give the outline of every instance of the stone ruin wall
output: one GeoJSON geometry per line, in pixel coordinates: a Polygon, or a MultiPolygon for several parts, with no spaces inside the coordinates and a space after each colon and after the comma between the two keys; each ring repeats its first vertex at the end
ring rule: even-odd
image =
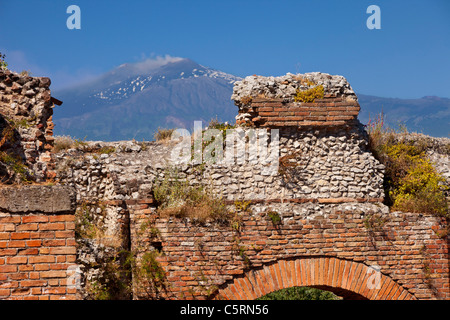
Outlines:
{"type": "Polygon", "coordinates": [[[33,77],[19,74],[6,70],[0,70],[0,130],[2,138],[0,142],[0,150],[21,163],[28,169],[21,177],[14,177],[14,173],[0,160],[0,178],[3,183],[25,180],[41,182],[49,178],[54,178],[54,161],[52,153],[53,143],[53,126],[52,118],[54,103],[61,104],[58,100],[51,97],[50,86],[51,82],[49,78],[43,77],[33,77]]]}
{"type": "Polygon", "coordinates": [[[33,300],[76,299],[76,289],[67,282],[73,274],[70,268],[76,266],[75,217],[76,199],[74,188],[44,182],[54,179],[53,135],[52,110],[55,103],[60,104],[58,100],[51,97],[49,78],[23,75],[0,69],[0,299],[23,300],[33,300]]]}
{"type": "MultiPolygon", "coordinates": [[[[49,252],[50,243],[61,245],[69,256],[48,258],[56,263],[75,261],[82,273],[81,290],[56,289],[42,292],[56,292],[58,297],[86,299],[89,284],[104,273],[104,266],[113,260],[121,250],[133,250],[142,244],[149,251],[156,250],[164,252],[158,261],[166,270],[168,280],[175,289],[157,296],[168,298],[203,298],[217,293],[216,288],[223,289],[248,270],[248,261],[256,268],[264,268],[275,261],[305,256],[331,256],[354,261],[374,261],[382,266],[383,273],[391,276],[409,292],[399,291],[398,296],[422,298],[448,298],[449,290],[445,278],[434,280],[433,287],[424,279],[422,246],[430,245],[426,258],[437,260],[430,268],[442,274],[448,273],[447,254],[448,241],[437,238],[434,231],[440,229],[439,219],[392,212],[383,204],[383,167],[373,156],[368,148],[366,131],[357,120],[359,108],[356,95],[343,77],[318,73],[277,77],[248,77],[235,85],[233,97],[238,107],[237,123],[246,133],[253,128],[280,129],[280,159],[289,159],[285,169],[267,175],[261,166],[248,163],[237,165],[181,165],[176,167],[178,177],[194,185],[203,185],[217,197],[221,197],[233,211],[237,202],[250,202],[249,212],[242,212],[242,227],[239,237],[230,228],[211,223],[202,226],[182,219],[157,217],[158,206],[153,197],[153,185],[166,177],[172,164],[170,158],[174,143],[124,141],[120,142],[90,142],[54,155],[50,152],[53,143],[51,118],[53,103],[48,87],[51,82],[45,78],[34,78],[3,72],[0,85],[3,120],[14,120],[18,138],[15,143],[3,147],[10,151],[18,150],[38,181],[48,176],[69,189],[62,197],[76,202],[77,217],[87,217],[96,229],[95,236],[77,237],[75,246],[74,205],[66,207],[62,216],[55,206],[52,217],[37,218],[39,222],[27,227],[25,216],[16,217],[18,210],[11,207],[11,199],[0,204],[2,217],[15,223],[14,230],[5,230],[4,237],[37,237],[37,232],[60,219],[67,231],[64,244],[55,233],[46,233],[50,238],[41,241],[42,253],[49,252]],[[372,234],[365,229],[365,222],[371,217],[391,216],[388,240],[380,233],[372,234]],[[311,102],[294,101],[297,91],[323,85],[323,96],[311,102]],[[414,271],[407,274],[392,267],[399,254],[411,249],[404,261],[414,271]],[[156,240],[151,236],[141,239],[141,225],[150,221],[160,232],[156,240]],[[281,216],[282,224],[275,227],[267,217],[267,211],[275,211],[281,216]],[[14,235],[10,232],[34,228],[35,233],[27,235],[14,235]],[[239,254],[239,248],[245,248],[245,256],[239,254]],[[106,147],[114,152],[98,152],[106,147]],[[389,241],[397,246],[390,251],[389,241]]],[[[22,264],[9,269],[18,270],[26,265],[36,269],[27,276],[47,275],[38,272],[40,267],[50,270],[69,266],[35,265],[31,258],[25,261],[17,248],[15,253],[1,260],[22,264]]],[[[142,289],[134,283],[132,294],[121,298],[145,298],[142,289]]],[[[61,279],[42,282],[42,287],[63,285],[64,277],[60,272],[61,279]]],[[[34,298],[40,288],[36,282],[36,288],[27,290],[25,296],[34,298]]],[[[22,209],[25,214],[39,215],[39,210],[22,209]]],[[[12,298],[11,288],[3,297],[12,298]]],[[[9,284],[20,288],[22,283],[9,284]]]]}
{"type": "MultiPolygon", "coordinates": [[[[247,163],[236,165],[211,164],[175,166],[178,178],[187,180],[192,185],[203,185],[215,196],[223,199],[233,211],[235,202],[249,201],[250,211],[244,214],[241,246],[248,249],[247,253],[253,267],[261,267],[278,259],[287,259],[301,255],[332,255],[357,261],[376,260],[387,274],[394,274],[394,278],[407,286],[411,277],[402,275],[400,270],[390,270],[394,258],[385,239],[380,235],[375,242],[383,247],[377,249],[364,226],[368,218],[388,216],[390,211],[383,203],[383,166],[373,156],[368,147],[367,134],[357,119],[359,107],[356,95],[343,77],[317,73],[302,76],[324,86],[324,97],[313,102],[293,101],[297,89],[302,89],[300,78],[292,75],[276,78],[249,77],[237,83],[232,97],[239,109],[237,124],[247,133],[253,128],[276,128],[280,130],[280,159],[290,159],[286,169],[272,173],[265,172],[263,166],[247,163]],[[273,226],[267,218],[267,211],[276,211],[284,223],[278,228],[273,226]],[[329,239],[322,235],[331,232],[329,239]]],[[[157,204],[152,195],[153,186],[173,172],[173,164],[170,157],[175,143],[142,142],[129,141],[125,142],[90,142],[82,148],[66,150],[56,155],[58,181],[76,188],[79,207],[87,208],[103,231],[98,239],[82,239],[78,248],[78,263],[83,266],[85,284],[102,274],[101,264],[123,247],[132,250],[140,243],[140,226],[151,220],[160,232],[158,239],[147,238],[144,242],[148,251],[162,250],[161,264],[167,267],[168,279],[179,290],[157,296],[168,298],[204,297],[211,288],[224,286],[237,275],[243,275],[247,263],[236,252],[236,233],[213,223],[200,227],[191,221],[173,218],[158,218],[157,204]],[[86,152],[82,150],[101,150],[110,147],[115,152],[107,153],[86,152]],[[218,261],[221,271],[212,271],[218,265],[209,265],[212,261],[218,261]],[[200,281],[208,272],[208,287],[200,281]],[[203,268],[195,265],[200,260],[203,268]]],[[[439,219],[394,213],[391,223],[390,235],[400,232],[403,221],[410,221],[412,229],[399,238],[392,238],[398,246],[397,255],[410,247],[401,245],[404,239],[413,239],[417,232],[419,241],[434,241],[432,227],[439,225],[439,219]]],[[[418,298],[431,296],[431,289],[419,283],[411,286],[418,298]]],[[[439,248],[434,255],[444,262],[435,268],[446,273],[445,248],[439,248]]],[[[418,248],[404,262],[416,261],[418,271],[423,260],[418,248]]],[[[145,295],[135,285],[132,297],[145,299],[145,295]]],[[[439,283],[440,289],[446,294],[445,284],[439,283]]],[[[420,270],[415,276],[424,281],[420,270]]]]}

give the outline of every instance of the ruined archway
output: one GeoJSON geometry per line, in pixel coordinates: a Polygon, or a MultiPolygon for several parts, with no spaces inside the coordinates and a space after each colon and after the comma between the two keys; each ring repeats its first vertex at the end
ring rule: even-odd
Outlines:
{"type": "Polygon", "coordinates": [[[238,277],[224,285],[215,296],[215,299],[248,300],[253,300],[274,291],[295,286],[307,286],[327,290],[349,299],[392,300],[407,300],[416,299],[408,291],[384,274],[375,272],[375,270],[362,263],[330,257],[310,257],[285,260],[281,260],[256,270],[250,270],[242,277],[238,277]]]}

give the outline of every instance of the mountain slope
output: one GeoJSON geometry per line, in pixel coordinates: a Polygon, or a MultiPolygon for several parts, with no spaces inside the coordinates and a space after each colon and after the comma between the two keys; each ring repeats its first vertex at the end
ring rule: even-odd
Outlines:
{"type": "Polygon", "coordinates": [[[223,121],[234,121],[237,110],[230,98],[234,81],[240,78],[219,71],[204,67],[188,59],[168,63],[144,73],[132,64],[125,64],[104,75],[94,82],[71,89],[53,93],[65,103],[55,110],[54,120],[55,124],[55,133],[61,135],[69,135],[80,138],[86,137],[90,140],[103,140],[107,141],[132,139],[141,140],[151,140],[158,127],[179,127],[192,128],[194,120],[201,120],[206,124],[213,118],[217,118],[223,121]]]}
{"type": "Polygon", "coordinates": [[[396,128],[401,124],[406,126],[409,131],[421,133],[437,137],[449,137],[450,131],[450,99],[431,96],[427,96],[419,99],[409,99],[387,98],[358,94],[358,100],[361,106],[359,118],[362,123],[367,124],[370,119],[375,119],[382,111],[385,116],[385,123],[391,127],[396,128]]]}
{"type": "MultiPolygon", "coordinates": [[[[238,109],[230,99],[233,89],[233,83],[241,78],[199,65],[190,59],[174,58],[169,62],[150,64],[144,62],[132,64],[123,64],[89,83],[65,90],[55,91],[53,95],[64,102],[63,105],[54,109],[55,135],[68,135],[81,139],[110,141],[119,140],[151,140],[158,127],[192,129],[194,120],[202,120],[205,127],[212,118],[234,123],[238,109]]],[[[385,98],[358,94],[361,110],[359,116],[360,121],[365,124],[383,111],[386,123],[392,127],[397,127],[400,122],[410,130],[438,137],[448,137],[450,124],[450,99],[434,97],[424,97],[420,99],[407,99],[385,98]]]]}

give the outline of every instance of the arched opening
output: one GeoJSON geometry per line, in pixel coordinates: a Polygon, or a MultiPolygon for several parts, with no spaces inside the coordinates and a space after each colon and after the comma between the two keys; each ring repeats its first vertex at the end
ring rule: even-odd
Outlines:
{"type": "Polygon", "coordinates": [[[310,257],[287,260],[281,260],[258,269],[250,270],[242,276],[233,279],[220,288],[214,298],[219,299],[244,300],[253,300],[279,290],[292,287],[312,287],[333,292],[344,299],[355,300],[361,299],[382,300],[392,300],[415,299],[407,290],[385,275],[376,271],[362,263],[330,257],[310,257]]]}
{"type": "Polygon", "coordinates": [[[316,288],[303,286],[305,287],[294,286],[269,293],[263,296],[256,299],[257,300],[342,300],[343,298],[335,294],[331,291],[316,288]]]}

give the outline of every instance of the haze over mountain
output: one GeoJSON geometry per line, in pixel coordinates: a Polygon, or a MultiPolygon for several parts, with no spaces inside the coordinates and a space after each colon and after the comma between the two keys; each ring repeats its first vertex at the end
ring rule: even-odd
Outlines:
{"type": "MultiPolygon", "coordinates": [[[[91,82],[71,88],[54,92],[53,96],[63,101],[63,105],[54,108],[55,135],[68,135],[81,139],[110,141],[119,140],[152,140],[156,128],[183,128],[192,129],[194,120],[202,120],[205,127],[213,118],[234,123],[238,109],[230,99],[234,82],[241,78],[203,66],[189,59],[167,57],[130,64],[124,64],[108,72],[91,82]]],[[[415,131],[434,136],[448,137],[450,124],[450,98],[424,97],[420,99],[407,99],[385,98],[358,94],[361,110],[359,117],[360,121],[365,124],[372,118],[376,118],[381,111],[385,113],[386,124],[396,127],[399,122],[405,124],[410,131],[415,131]]]]}

